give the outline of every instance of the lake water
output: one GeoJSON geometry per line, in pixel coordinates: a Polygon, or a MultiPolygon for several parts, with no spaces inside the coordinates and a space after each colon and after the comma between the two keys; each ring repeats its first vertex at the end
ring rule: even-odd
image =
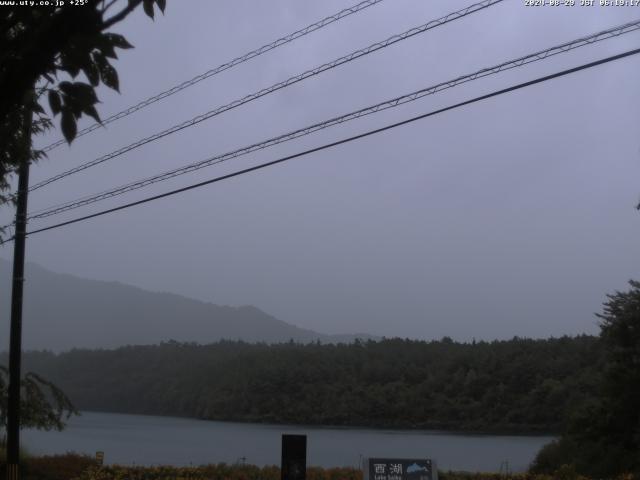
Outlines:
{"type": "Polygon", "coordinates": [[[83,412],[81,416],[71,419],[66,430],[61,432],[22,431],[22,443],[32,454],[49,454],[73,451],[94,455],[96,451],[105,451],[105,463],[145,465],[166,464],[180,466],[223,462],[231,464],[239,462],[244,456],[246,463],[258,465],[280,465],[281,435],[285,433],[307,434],[308,465],[329,467],[338,466],[358,466],[361,456],[382,457],[414,457],[435,459],[440,470],[499,471],[502,462],[508,461],[510,470],[519,471],[525,470],[539,449],[553,438],[546,436],[507,436],[456,434],[447,432],[360,429],[352,428],[324,428],[305,426],[269,425],[206,421],[181,418],[83,412]]]}

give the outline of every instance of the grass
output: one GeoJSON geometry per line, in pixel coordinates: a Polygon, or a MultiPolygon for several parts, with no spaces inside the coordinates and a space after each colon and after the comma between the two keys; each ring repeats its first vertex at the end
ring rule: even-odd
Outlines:
{"type": "MultiPolygon", "coordinates": [[[[93,457],[69,452],[63,455],[43,456],[23,456],[22,480],[280,480],[280,469],[275,466],[260,467],[249,465],[212,464],[195,467],[177,467],[167,466],[145,467],[133,467],[114,465],[98,467],[93,457]]],[[[439,480],[590,480],[576,474],[574,470],[568,467],[559,469],[554,475],[538,475],[525,473],[507,475],[495,473],[439,472],[439,480]]],[[[307,471],[307,480],[363,480],[361,471],[353,468],[329,468],[309,467],[307,471]]],[[[5,447],[0,443],[0,478],[5,478],[5,447]]],[[[640,480],[629,474],[615,480],[640,480]]]]}

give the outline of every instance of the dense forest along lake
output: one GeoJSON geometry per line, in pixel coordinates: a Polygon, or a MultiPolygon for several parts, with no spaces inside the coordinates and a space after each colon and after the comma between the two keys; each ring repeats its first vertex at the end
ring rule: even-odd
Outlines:
{"type": "Polygon", "coordinates": [[[524,471],[539,449],[553,438],[546,436],[508,436],[457,434],[448,432],[388,430],[271,425],[205,421],[181,418],[83,412],[81,416],[72,418],[63,432],[22,431],[22,443],[31,454],[51,454],[72,451],[94,455],[97,450],[105,452],[105,463],[145,465],[166,464],[179,466],[224,462],[230,464],[241,462],[258,465],[279,465],[281,449],[281,433],[307,434],[308,465],[328,467],[343,466],[358,467],[360,455],[377,457],[425,457],[435,459],[442,470],[499,471],[502,462],[508,461],[510,470],[524,471]]]}

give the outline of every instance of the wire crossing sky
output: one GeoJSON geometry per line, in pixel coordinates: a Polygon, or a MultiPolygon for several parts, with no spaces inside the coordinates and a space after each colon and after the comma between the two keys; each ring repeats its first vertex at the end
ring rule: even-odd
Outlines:
{"type": "MultiPolygon", "coordinates": [[[[124,205],[49,226],[27,232],[27,236],[59,228],[150,202],[198,188],[269,167],[297,158],[330,148],[374,135],[455,109],[548,81],[639,54],[640,48],[608,57],[549,75],[525,82],[443,108],[439,109],[379,128],[288,156],[252,167],[158,195],[124,205]]],[[[12,238],[2,243],[6,243],[13,240],[12,238]]]]}
{"type": "Polygon", "coordinates": [[[37,183],[30,187],[29,191],[34,191],[59,180],[117,157],[157,140],[195,125],[245,104],[347,63],[388,47],[402,41],[478,12],[502,2],[504,0],[484,0],[448,14],[444,16],[390,37],[385,40],[375,43],[312,69],[291,77],[286,80],[273,85],[200,115],[133,143],[59,174],[37,183]]]}
{"type": "MultiPolygon", "coordinates": [[[[28,261],[54,272],[135,286],[146,291],[167,292],[231,308],[249,305],[289,324],[327,334],[362,334],[430,340],[448,336],[458,341],[557,337],[598,333],[596,313],[609,292],[626,288],[628,279],[640,277],[640,218],[637,210],[640,144],[633,127],[639,124],[639,55],[502,95],[333,147],[327,145],[516,85],[638,48],[640,9],[617,7],[528,7],[518,0],[500,5],[334,69],[158,141],[30,195],[30,216],[113,192],[114,198],[29,222],[28,261]],[[244,169],[301,154],[282,166],[241,173],[244,169]],[[74,224],[35,233],[68,220],[74,224]],[[603,38],[591,38],[594,31],[612,36],[603,38]],[[509,58],[531,63],[521,68],[509,58]],[[102,213],[117,207],[122,214],[102,213]],[[570,42],[584,39],[586,48],[570,42]]],[[[33,184],[250,93],[480,0],[386,0],[340,21],[175,94],[53,152],[30,171],[33,184]]],[[[175,3],[152,23],[142,14],[130,16],[117,31],[137,47],[118,56],[122,94],[104,88],[98,92],[107,113],[124,111],[141,100],[266,43],[362,0],[288,0],[216,2],[193,0],[175,3]]],[[[54,310],[41,324],[30,309],[25,324],[26,349],[49,349],[47,328],[64,319],[54,310]]],[[[46,292],[27,277],[24,291],[29,305],[46,292]]],[[[55,129],[37,138],[41,146],[57,141],[61,134],[55,129]]],[[[96,346],[69,332],[69,344],[79,348],[96,346]]],[[[7,203],[0,225],[12,223],[12,209],[7,203]]],[[[8,260],[13,247],[5,243],[0,259],[8,260]]],[[[205,341],[185,330],[185,341],[205,341]]],[[[86,117],[78,129],[93,124],[86,117]]]]}
{"type": "Polygon", "coordinates": [[[323,129],[402,105],[456,86],[468,82],[507,70],[519,67],[604,40],[614,38],[640,29],[640,19],[567,42],[486,68],[401,96],[302,128],[223,154],[214,156],[204,160],[93,195],[88,196],[30,214],[27,219],[41,219],[110,198],[210,166],[310,134],[323,129]]]}
{"type": "MultiPolygon", "coordinates": [[[[242,55],[181,83],[171,88],[146,99],[105,119],[100,123],[95,123],[77,132],[76,139],[109,124],[134,113],[209,78],[268,52],[327,26],[353,14],[360,12],[383,1],[384,0],[366,0],[342,10],[321,20],[242,55]]],[[[46,146],[42,150],[47,152],[67,143],[65,139],[61,139],[46,146]]]]}

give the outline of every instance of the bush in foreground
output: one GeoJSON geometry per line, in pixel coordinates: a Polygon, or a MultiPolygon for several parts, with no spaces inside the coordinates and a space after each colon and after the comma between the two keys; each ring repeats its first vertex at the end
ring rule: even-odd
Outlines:
{"type": "MultiPolygon", "coordinates": [[[[249,465],[237,466],[222,464],[193,467],[173,467],[169,466],[151,467],[129,467],[117,466],[93,467],[86,470],[74,480],[187,480],[280,480],[280,469],[274,466],[258,467],[249,465]]],[[[362,480],[362,474],[359,470],[351,468],[337,468],[325,469],[311,466],[307,471],[307,480],[362,480]]]]}
{"type": "MultiPolygon", "coordinates": [[[[22,479],[27,480],[280,480],[280,469],[275,466],[259,467],[251,465],[238,465],[214,464],[195,467],[174,467],[170,466],[136,467],[113,465],[98,467],[92,457],[73,453],[62,455],[25,458],[22,479]]],[[[480,473],[443,471],[439,472],[439,480],[589,480],[589,478],[579,475],[573,467],[565,465],[550,474],[523,473],[519,474],[480,473]]],[[[362,472],[354,468],[332,468],[308,467],[307,472],[307,480],[363,480],[362,472]]],[[[629,474],[611,478],[618,480],[640,480],[640,478],[629,474]]],[[[4,465],[0,461],[0,474],[4,479],[4,465]]]]}
{"type": "MultiPolygon", "coordinates": [[[[196,467],[180,468],[166,466],[160,467],[124,467],[120,466],[94,467],[87,470],[79,477],[73,480],[247,480],[280,480],[280,471],[278,467],[233,466],[222,464],[196,467]]],[[[550,475],[539,475],[527,473],[515,474],[453,472],[439,472],[439,480],[590,480],[578,474],[573,467],[564,466],[550,475]]],[[[307,480],[363,480],[362,471],[352,468],[333,468],[327,469],[312,467],[307,470],[307,480]]],[[[640,480],[631,475],[616,476],[614,480],[640,480]]]]}
{"type": "Polygon", "coordinates": [[[68,453],[63,455],[46,456],[38,457],[30,457],[25,460],[23,470],[23,480],[46,480],[71,479],[77,477],[90,468],[95,466],[95,459],[89,456],[72,453],[68,453]]]}

